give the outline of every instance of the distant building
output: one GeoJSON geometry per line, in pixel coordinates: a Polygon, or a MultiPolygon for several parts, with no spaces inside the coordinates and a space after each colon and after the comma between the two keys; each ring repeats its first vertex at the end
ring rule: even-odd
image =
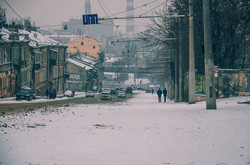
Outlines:
{"type": "Polygon", "coordinates": [[[88,36],[94,37],[96,38],[100,36],[105,37],[115,36],[114,35],[114,24],[109,20],[103,20],[99,21],[98,20],[99,24],[91,25],[83,25],[83,21],[82,18],[76,19],[71,18],[68,22],[62,22],[62,29],[64,29],[65,25],[67,28],[67,30],[57,30],[56,32],[60,34],[71,34],[81,36],[85,35],[88,36]]]}
{"type": "Polygon", "coordinates": [[[67,88],[72,90],[79,91],[86,91],[90,89],[95,89],[97,92],[102,86],[102,72],[100,63],[99,59],[94,58],[89,56],[85,54],[71,54],[69,58],[67,60],[67,69],[66,69],[68,76],[67,84],[67,88]]]}
{"type": "MultiPolygon", "coordinates": [[[[80,18],[74,18],[68,19],[70,20],[66,22],[62,22],[62,29],[64,30],[57,30],[57,33],[66,35],[67,34],[82,36],[84,35],[93,37],[94,38],[98,38],[109,37],[114,36],[114,28],[115,26],[113,22],[109,20],[100,20],[99,19],[98,24],[90,25],[83,25],[83,21],[82,17],[80,18]]],[[[97,14],[95,13],[91,13],[91,5],[90,0],[85,0],[85,14],[97,14]]]]}
{"type": "Polygon", "coordinates": [[[68,45],[68,53],[70,54],[85,53],[90,56],[95,58],[99,58],[99,54],[101,51],[100,44],[101,43],[93,39],[89,38],[85,36],[83,36],[69,42],[68,45]]]}

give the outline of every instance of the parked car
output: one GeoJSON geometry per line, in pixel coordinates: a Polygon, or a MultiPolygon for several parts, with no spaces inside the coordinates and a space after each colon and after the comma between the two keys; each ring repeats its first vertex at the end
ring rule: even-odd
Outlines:
{"type": "Polygon", "coordinates": [[[126,98],[126,92],[124,91],[119,91],[117,97],[120,98],[126,98]]]}
{"type": "Polygon", "coordinates": [[[146,89],[146,93],[151,93],[150,89],[146,89]]]}
{"type": "Polygon", "coordinates": [[[112,97],[109,91],[103,91],[100,96],[100,99],[103,100],[112,100],[112,97]]]}
{"type": "Polygon", "coordinates": [[[128,86],[126,89],[126,93],[128,93],[132,94],[132,88],[128,86]]]}
{"type": "Polygon", "coordinates": [[[20,100],[22,99],[30,101],[33,99],[36,99],[36,91],[31,89],[22,88],[17,92],[16,96],[16,100],[20,100]]]}
{"type": "Polygon", "coordinates": [[[88,90],[86,93],[86,97],[94,97],[94,91],[92,90],[88,90]]]}
{"type": "Polygon", "coordinates": [[[118,92],[118,90],[116,89],[111,89],[110,91],[111,95],[116,95],[118,92]]]}
{"type": "Polygon", "coordinates": [[[64,96],[70,97],[74,97],[74,91],[68,89],[64,92],[64,96]]]}

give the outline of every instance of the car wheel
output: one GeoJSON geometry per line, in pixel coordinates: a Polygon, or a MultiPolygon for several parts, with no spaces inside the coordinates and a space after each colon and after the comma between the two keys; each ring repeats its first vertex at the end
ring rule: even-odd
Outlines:
{"type": "Polygon", "coordinates": [[[32,100],[32,96],[31,95],[28,99],[28,101],[31,101],[32,100]]]}

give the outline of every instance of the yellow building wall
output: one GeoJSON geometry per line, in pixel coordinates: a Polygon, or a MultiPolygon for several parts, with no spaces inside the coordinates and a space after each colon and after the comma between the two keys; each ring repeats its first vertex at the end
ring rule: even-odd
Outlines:
{"type": "Polygon", "coordinates": [[[100,52],[100,46],[98,42],[92,39],[85,37],[80,37],[77,39],[73,40],[68,43],[68,52],[69,54],[82,53],[86,53],[90,56],[92,57],[99,58],[98,52],[99,54],[100,52]]]}

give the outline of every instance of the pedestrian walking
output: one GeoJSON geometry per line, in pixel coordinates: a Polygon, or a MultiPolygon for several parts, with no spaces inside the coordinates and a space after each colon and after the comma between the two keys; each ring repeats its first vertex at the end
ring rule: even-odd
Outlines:
{"type": "Polygon", "coordinates": [[[166,88],[164,88],[163,93],[164,98],[164,102],[166,102],[167,92],[166,88]]]}
{"type": "Polygon", "coordinates": [[[55,99],[57,94],[56,95],[56,91],[57,90],[53,89],[53,99],[55,99]]]}
{"type": "Polygon", "coordinates": [[[152,89],[152,96],[154,92],[154,89],[152,89]]]}
{"type": "Polygon", "coordinates": [[[162,102],[161,101],[162,90],[159,88],[157,91],[158,98],[158,102],[162,102]]]}
{"type": "Polygon", "coordinates": [[[49,95],[49,91],[50,90],[46,89],[46,94],[48,100],[49,95]]]}

